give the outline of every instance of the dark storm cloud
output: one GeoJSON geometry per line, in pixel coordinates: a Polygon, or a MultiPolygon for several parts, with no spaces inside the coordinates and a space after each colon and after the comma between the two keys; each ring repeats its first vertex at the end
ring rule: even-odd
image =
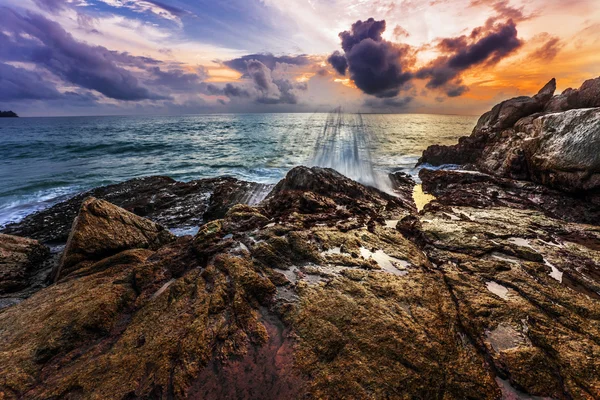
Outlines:
{"type": "Polygon", "coordinates": [[[370,39],[374,41],[382,41],[382,34],[386,28],[386,24],[385,20],[380,21],[376,21],[372,18],[370,18],[364,22],[360,20],[353,24],[350,31],[345,31],[340,33],[339,36],[341,40],[342,49],[346,52],[348,52],[357,44],[366,39],[370,39]]]}
{"type": "MultiPolygon", "coordinates": [[[[522,46],[522,41],[518,39],[515,21],[509,18],[503,22],[497,22],[506,17],[513,17],[520,21],[530,17],[523,15],[523,10],[510,7],[508,1],[500,0],[495,1],[473,0],[472,5],[491,4],[498,14],[487,21],[485,25],[474,29],[469,35],[440,39],[435,48],[442,54],[426,66],[418,70],[414,69],[416,50],[405,44],[393,43],[383,39],[382,35],[386,28],[386,21],[377,21],[372,18],[354,23],[349,31],[339,33],[344,54],[337,51],[329,56],[328,62],[337,72],[343,75],[347,71],[357,87],[365,93],[381,98],[393,98],[410,87],[409,82],[415,78],[427,80],[426,86],[431,89],[441,89],[450,97],[460,96],[469,89],[461,83],[461,73],[477,65],[493,66],[522,46]]],[[[554,43],[548,42],[546,49],[540,49],[542,54],[552,55],[554,43]]],[[[394,33],[396,37],[410,35],[402,28],[397,25],[394,33]]]]}
{"type": "Polygon", "coordinates": [[[253,60],[258,61],[265,65],[268,69],[273,70],[276,66],[277,63],[282,63],[294,65],[308,65],[310,62],[310,58],[306,55],[288,56],[290,55],[276,56],[270,53],[262,53],[258,54],[250,54],[234,59],[222,62],[217,60],[215,61],[244,74],[247,72],[247,62],[253,60]]]}
{"type": "Polygon", "coordinates": [[[155,94],[139,84],[138,79],[122,66],[132,66],[144,68],[159,62],[149,58],[132,56],[128,54],[111,51],[101,46],[93,46],[77,41],[58,24],[38,14],[30,13],[22,15],[4,7],[0,9],[0,25],[5,33],[0,36],[0,61],[11,61],[28,62],[44,68],[65,81],[88,89],[95,90],[113,99],[124,100],[164,99],[169,97],[155,94]]]}
{"type": "MultiPolygon", "coordinates": [[[[359,89],[366,93],[380,98],[395,97],[403,87],[413,76],[408,70],[412,60],[409,47],[405,45],[392,43],[383,39],[381,35],[385,31],[386,25],[385,21],[376,21],[372,17],[366,21],[358,21],[352,25],[351,30],[342,32],[339,35],[350,77],[359,89]]],[[[340,58],[342,53],[336,52],[329,57],[328,61],[339,73],[342,69],[343,64],[340,58]]]]}
{"type": "Polygon", "coordinates": [[[344,76],[346,75],[346,71],[348,67],[347,61],[344,55],[338,51],[336,51],[330,55],[327,60],[328,62],[340,75],[344,76]]]}
{"type": "Polygon", "coordinates": [[[8,64],[0,63],[0,101],[26,100],[47,100],[60,98],[63,95],[50,83],[45,81],[41,75],[35,72],[21,68],[17,68],[8,64]]]}
{"type": "MultiPolygon", "coordinates": [[[[511,19],[504,23],[495,24],[488,28],[476,28],[469,37],[465,36],[441,40],[438,46],[439,50],[445,54],[432,61],[429,65],[417,71],[416,76],[422,79],[428,79],[427,88],[438,88],[453,82],[456,83],[460,81],[459,77],[462,72],[476,65],[494,65],[521,47],[522,43],[517,37],[516,25],[511,19]]],[[[464,93],[464,89],[451,88],[448,92],[449,96],[457,96],[464,93]]]]}

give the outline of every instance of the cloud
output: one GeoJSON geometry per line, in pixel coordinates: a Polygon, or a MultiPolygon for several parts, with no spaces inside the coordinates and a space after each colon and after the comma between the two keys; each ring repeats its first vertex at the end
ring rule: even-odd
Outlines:
{"type": "Polygon", "coordinates": [[[496,16],[492,17],[488,22],[492,23],[499,20],[506,20],[511,19],[516,23],[528,20],[535,17],[537,13],[529,14],[524,14],[524,7],[517,8],[511,6],[509,0],[471,0],[469,7],[489,6],[496,12],[496,16]]]}
{"type": "Polygon", "coordinates": [[[49,100],[61,98],[62,94],[50,83],[45,81],[41,75],[34,71],[30,71],[23,68],[18,68],[8,64],[0,63],[0,101],[37,100],[49,100]]]}
{"type": "Polygon", "coordinates": [[[145,68],[160,63],[152,58],[133,56],[129,54],[109,50],[101,46],[91,46],[76,40],[58,24],[38,14],[30,13],[22,15],[4,7],[0,11],[0,23],[5,33],[0,34],[0,60],[7,61],[32,63],[45,69],[65,81],[87,89],[98,91],[107,97],[119,100],[132,101],[149,99],[154,100],[165,99],[169,97],[150,92],[146,87],[141,86],[137,78],[123,66],[145,68]]]}
{"type": "Polygon", "coordinates": [[[149,80],[147,83],[153,86],[157,85],[167,87],[174,90],[181,91],[189,91],[197,89],[202,82],[207,78],[208,74],[203,67],[197,67],[195,72],[187,72],[180,69],[175,69],[164,71],[158,66],[149,68],[148,71],[152,73],[153,79],[149,80]]]}
{"type": "Polygon", "coordinates": [[[297,104],[298,100],[299,91],[306,90],[306,83],[297,83],[285,78],[273,79],[273,72],[278,72],[277,70],[282,68],[284,64],[276,63],[273,71],[260,61],[256,60],[247,60],[247,73],[252,80],[255,88],[261,94],[254,100],[259,103],[270,104],[297,104]]]}
{"type": "Polygon", "coordinates": [[[215,62],[220,63],[243,74],[247,74],[247,62],[254,60],[263,63],[268,69],[272,70],[275,69],[277,63],[282,63],[301,66],[310,64],[311,62],[310,58],[306,55],[294,55],[296,56],[288,55],[276,56],[270,53],[260,53],[258,54],[249,54],[235,59],[224,61],[215,60],[215,62]]]}
{"type": "Polygon", "coordinates": [[[364,102],[364,106],[369,107],[375,109],[401,109],[406,107],[415,99],[411,96],[403,96],[405,97],[385,98],[367,98],[364,102]]]}
{"type": "Polygon", "coordinates": [[[338,51],[333,52],[327,59],[327,61],[340,75],[345,76],[348,66],[346,58],[343,54],[338,51]]]}
{"type": "MultiPolygon", "coordinates": [[[[185,10],[157,0],[98,0],[110,6],[117,8],[127,8],[135,12],[142,13],[151,13],[159,17],[176,22],[179,24],[181,23],[180,17],[190,13],[185,10]]],[[[36,0],[39,1],[48,1],[46,0],[36,0]]],[[[49,0],[52,1],[59,1],[57,0],[49,0]]]]}
{"type": "Polygon", "coordinates": [[[416,77],[422,79],[428,79],[427,88],[440,88],[450,83],[453,85],[447,89],[447,94],[452,97],[464,93],[466,88],[456,86],[460,84],[460,73],[474,66],[483,64],[491,66],[496,64],[522,46],[522,41],[518,39],[516,25],[511,19],[504,23],[493,24],[492,26],[480,27],[473,30],[470,35],[444,39],[439,42],[438,49],[443,55],[435,59],[425,67],[416,72],[416,77]]]}
{"type": "Polygon", "coordinates": [[[277,85],[273,81],[271,74],[271,70],[264,64],[260,61],[256,60],[248,60],[246,63],[248,74],[254,83],[255,87],[260,91],[265,99],[272,98],[278,98],[281,94],[277,85]]]}
{"type": "Polygon", "coordinates": [[[397,39],[410,36],[410,33],[400,25],[396,25],[396,26],[393,31],[393,34],[396,39],[397,39]]]}
{"type": "Polygon", "coordinates": [[[548,62],[553,60],[557,55],[564,45],[560,38],[555,36],[552,36],[546,33],[544,33],[537,36],[535,39],[544,41],[542,45],[533,51],[529,54],[529,58],[548,62]]]}
{"type": "Polygon", "coordinates": [[[246,61],[246,70],[242,71],[247,78],[242,80],[247,82],[247,85],[227,83],[224,87],[219,87],[213,84],[205,84],[202,88],[202,93],[210,95],[224,96],[233,101],[249,101],[260,104],[296,104],[300,101],[300,96],[308,87],[306,82],[297,82],[287,76],[287,68],[290,64],[280,63],[276,62],[272,70],[268,66],[258,60],[251,59],[246,61]]]}
{"type": "MultiPolygon", "coordinates": [[[[386,28],[385,20],[379,21],[370,18],[364,22],[360,20],[353,24],[350,31],[345,31],[340,33],[341,44],[349,73],[356,86],[365,93],[381,98],[396,97],[405,84],[412,79],[413,75],[408,69],[413,62],[410,47],[406,45],[392,43],[383,39],[382,34],[386,28]]],[[[327,59],[338,72],[342,71],[343,63],[340,59],[342,53],[336,52],[327,59]]]]}
{"type": "Polygon", "coordinates": [[[66,0],[34,0],[34,1],[38,6],[39,7],[44,10],[52,13],[56,13],[66,8],[67,7],[66,0]]]}

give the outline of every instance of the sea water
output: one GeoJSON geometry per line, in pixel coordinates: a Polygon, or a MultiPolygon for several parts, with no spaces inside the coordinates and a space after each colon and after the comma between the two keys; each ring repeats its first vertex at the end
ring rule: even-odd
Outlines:
{"type": "Polygon", "coordinates": [[[431,144],[453,144],[459,136],[469,135],[477,117],[415,114],[346,114],[337,110],[330,113],[298,114],[227,114],[172,116],[135,116],[71,117],[0,119],[0,225],[19,220],[28,214],[50,206],[79,192],[103,185],[121,182],[132,178],[153,175],[164,175],[183,181],[225,175],[256,182],[276,183],[294,166],[302,165],[331,167],[356,180],[386,190],[386,173],[399,170],[416,175],[415,164],[424,149],[431,144]]]}

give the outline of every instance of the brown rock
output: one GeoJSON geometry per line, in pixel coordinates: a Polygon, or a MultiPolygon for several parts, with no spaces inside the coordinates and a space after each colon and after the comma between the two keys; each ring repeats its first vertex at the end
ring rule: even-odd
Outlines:
{"type": "Polygon", "coordinates": [[[0,295],[17,291],[23,289],[29,285],[29,280],[34,273],[39,270],[45,260],[49,257],[50,253],[49,249],[35,240],[8,235],[0,234],[0,295]]]}
{"type": "Polygon", "coordinates": [[[59,203],[47,209],[28,216],[18,223],[8,225],[2,231],[3,233],[33,238],[45,243],[66,243],[73,221],[77,215],[83,201],[88,197],[93,197],[107,201],[137,215],[151,220],[168,228],[187,226],[197,227],[205,222],[204,214],[208,211],[208,220],[222,217],[229,207],[235,204],[255,199],[249,193],[260,194],[266,185],[242,181],[229,177],[202,179],[189,182],[178,182],[168,177],[160,176],[133,179],[122,183],[97,188],[77,195],[70,199],[59,203]]]}
{"type": "Polygon", "coordinates": [[[60,263],[53,275],[55,281],[61,279],[80,268],[107,257],[129,249],[143,248],[156,249],[174,240],[174,236],[162,227],[149,220],[137,216],[105,201],[90,197],[82,203],[78,216],[75,220],[60,263]]]}

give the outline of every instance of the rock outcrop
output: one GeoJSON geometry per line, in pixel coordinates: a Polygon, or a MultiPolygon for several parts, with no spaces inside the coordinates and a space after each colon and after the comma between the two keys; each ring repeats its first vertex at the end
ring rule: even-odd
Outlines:
{"type": "Polygon", "coordinates": [[[206,220],[222,217],[229,207],[238,203],[253,203],[265,196],[270,187],[269,185],[247,182],[228,177],[202,179],[189,182],[178,182],[168,177],[155,176],[130,180],[119,184],[97,188],[75,196],[68,200],[59,203],[50,208],[28,216],[18,223],[5,226],[2,233],[33,238],[45,243],[58,244],[66,242],[71,226],[83,201],[89,196],[108,201],[137,215],[151,220],[168,228],[178,228],[186,226],[199,226],[206,220]]]}
{"type": "MultiPolygon", "coordinates": [[[[463,179],[453,175],[423,176],[424,185],[436,186],[440,196],[419,213],[409,201],[363,186],[329,169],[296,167],[259,206],[234,205],[222,217],[204,224],[196,234],[140,249],[138,228],[107,228],[106,218],[85,216],[90,204],[84,204],[71,236],[78,237],[79,221],[85,221],[86,240],[71,241],[65,253],[79,255],[114,242],[110,252],[93,250],[85,265],[20,303],[0,312],[0,398],[257,398],[266,399],[289,398],[396,398],[493,399],[535,396],[559,399],[591,399],[600,397],[600,227],[566,221],[534,208],[536,187],[511,186],[506,180],[475,173],[461,193],[452,183],[463,179]],[[485,181],[500,188],[497,196],[476,187],[485,181]]],[[[89,200],[109,212],[120,225],[134,216],[104,202],[89,200]]],[[[415,183],[400,175],[395,184],[399,191],[408,192],[415,183]]],[[[550,198],[560,192],[548,189],[539,196],[550,198]]]]}
{"type": "Polygon", "coordinates": [[[98,261],[129,249],[151,249],[155,250],[175,240],[175,236],[161,226],[149,220],[140,217],[105,201],[90,197],[83,201],[78,215],[75,219],[61,260],[53,274],[53,280],[58,280],[78,270],[83,269],[98,261]]]}
{"type": "Polygon", "coordinates": [[[31,280],[41,268],[44,262],[49,258],[50,252],[48,248],[35,240],[8,235],[0,234],[0,296],[16,292],[25,288],[31,284],[31,280]]]}
{"type": "Polygon", "coordinates": [[[585,82],[579,90],[567,90],[560,95],[552,97],[556,85],[553,79],[534,97],[519,97],[502,102],[480,118],[470,137],[461,138],[456,146],[431,146],[424,152],[420,162],[434,165],[451,164],[466,164],[488,174],[516,179],[533,181],[559,190],[581,193],[597,192],[600,188],[600,161],[598,149],[600,145],[600,108],[589,107],[600,107],[600,78],[585,82]]]}
{"type": "Polygon", "coordinates": [[[539,211],[550,217],[572,222],[591,224],[597,224],[600,220],[600,196],[589,194],[571,194],[549,188],[543,185],[525,181],[519,181],[495,176],[475,171],[421,169],[419,174],[424,191],[436,197],[439,202],[451,206],[469,206],[481,208],[494,207],[506,207],[539,211]]]}

